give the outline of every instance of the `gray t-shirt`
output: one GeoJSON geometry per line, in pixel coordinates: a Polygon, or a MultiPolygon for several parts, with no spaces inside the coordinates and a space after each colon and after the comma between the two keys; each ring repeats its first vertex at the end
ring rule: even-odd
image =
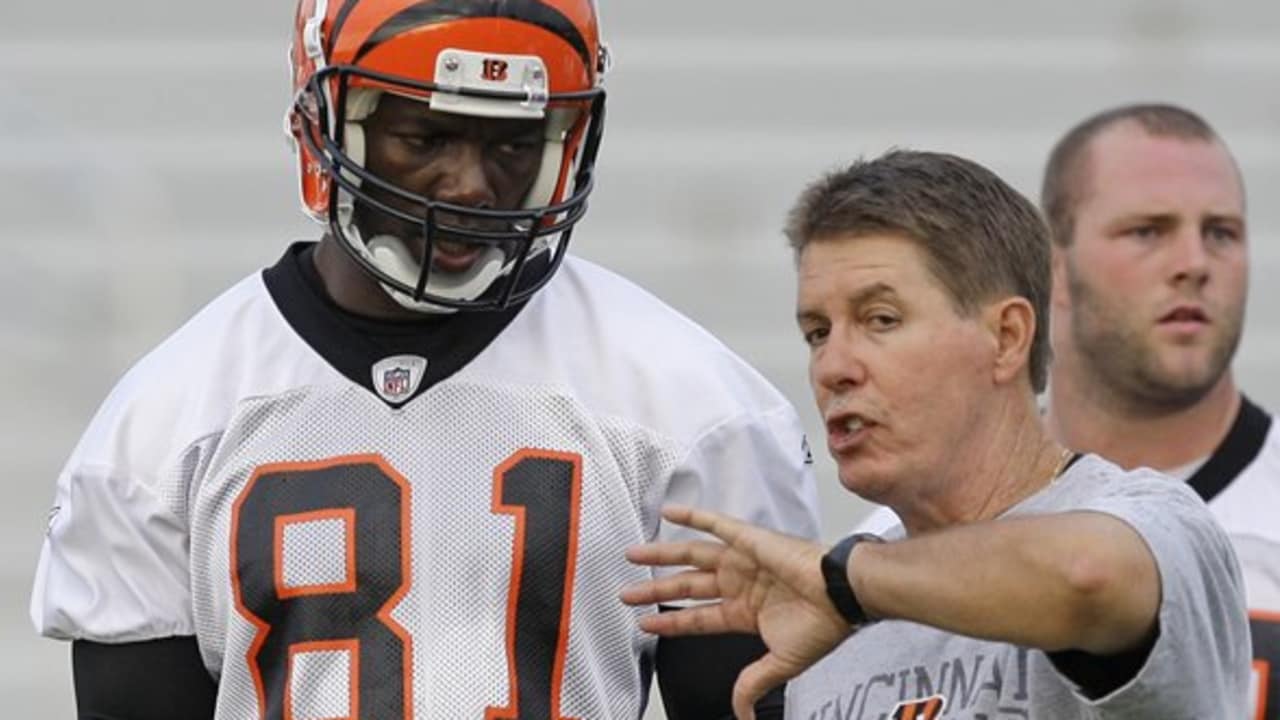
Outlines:
{"type": "MultiPolygon", "coordinates": [[[[965,637],[906,621],[887,621],[868,625],[787,686],[787,718],[797,720],[1005,720],[1014,718],[1124,720],[1244,719],[1250,672],[1248,627],[1240,571],[1228,540],[1191,489],[1151,470],[1125,471],[1094,454],[1081,458],[1056,482],[1006,512],[1005,517],[1073,511],[1098,511],[1113,515],[1133,527],[1151,548],[1160,574],[1162,591],[1158,638],[1136,673],[1101,697],[1092,698],[1041,651],[965,637]]],[[[885,534],[890,540],[903,537],[901,525],[885,534]]],[[[1085,657],[1095,669],[1108,663],[1085,657]]]]}

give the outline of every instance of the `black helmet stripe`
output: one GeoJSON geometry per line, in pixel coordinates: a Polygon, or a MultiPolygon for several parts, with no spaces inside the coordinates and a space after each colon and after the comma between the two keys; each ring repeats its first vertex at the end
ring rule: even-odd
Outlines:
{"type": "Polygon", "coordinates": [[[326,50],[326,58],[331,56],[337,38],[340,34],[341,30],[347,19],[360,0],[344,0],[343,4],[335,18],[333,27],[329,34],[326,50]]]}
{"type": "Polygon", "coordinates": [[[425,0],[401,11],[386,21],[372,33],[356,54],[356,62],[381,44],[409,30],[426,25],[466,18],[501,18],[517,20],[537,26],[560,37],[575,49],[582,58],[585,66],[589,68],[594,66],[586,40],[570,20],[558,10],[537,0],[425,0]]]}

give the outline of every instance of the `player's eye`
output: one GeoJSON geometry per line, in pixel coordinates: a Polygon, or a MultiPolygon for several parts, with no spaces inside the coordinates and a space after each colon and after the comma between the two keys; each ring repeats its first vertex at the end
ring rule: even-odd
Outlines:
{"type": "Polygon", "coordinates": [[[422,152],[436,150],[443,146],[448,139],[446,135],[439,133],[426,132],[419,130],[408,130],[391,133],[392,137],[404,145],[416,151],[422,152]]]}
{"type": "Polygon", "coordinates": [[[528,136],[515,137],[495,144],[494,148],[499,155],[505,158],[523,158],[531,155],[541,148],[542,143],[540,137],[528,136]]]}

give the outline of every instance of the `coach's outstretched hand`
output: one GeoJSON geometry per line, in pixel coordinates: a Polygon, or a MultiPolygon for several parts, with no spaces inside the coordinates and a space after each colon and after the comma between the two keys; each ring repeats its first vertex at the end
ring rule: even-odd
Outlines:
{"type": "Polygon", "coordinates": [[[690,566],[694,568],[675,575],[630,586],[621,591],[622,601],[635,606],[688,599],[721,601],[645,616],[639,621],[643,630],[663,636],[736,632],[759,633],[768,648],[767,653],[740,673],[732,697],[735,715],[741,720],[754,720],[754,703],[770,689],[792,678],[832,650],[854,630],[839,614],[828,598],[819,562],[826,549],[822,545],[762,529],[720,514],[679,506],[666,506],[662,515],[673,523],[708,532],[725,542],[693,541],[636,545],[626,552],[632,563],[654,566],[690,566]]]}

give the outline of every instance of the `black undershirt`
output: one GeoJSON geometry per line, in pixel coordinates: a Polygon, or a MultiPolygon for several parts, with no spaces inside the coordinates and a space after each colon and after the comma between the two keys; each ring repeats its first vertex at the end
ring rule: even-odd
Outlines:
{"type": "MultiPolygon", "coordinates": [[[[752,634],[724,634],[726,635],[660,638],[657,650],[658,680],[662,695],[664,709],[669,720],[732,720],[734,716],[731,703],[732,687],[743,668],[763,655],[767,649],[760,637],[752,634]]],[[[784,707],[784,686],[779,686],[768,693],[755,704],[757,720],[782,720],[784,707]]],[[[663,611],[676,609],[663,607],[663,611]]]]}
{"type": "Polygon", "coordinates": [[[217,685],[204,666],[194,637],[172,637],[157,640],[120,644],[104,644],[81,640],[73,643],[72,660],[78,719],[83,720],[207,720],[214,718],[217,685]]]}

